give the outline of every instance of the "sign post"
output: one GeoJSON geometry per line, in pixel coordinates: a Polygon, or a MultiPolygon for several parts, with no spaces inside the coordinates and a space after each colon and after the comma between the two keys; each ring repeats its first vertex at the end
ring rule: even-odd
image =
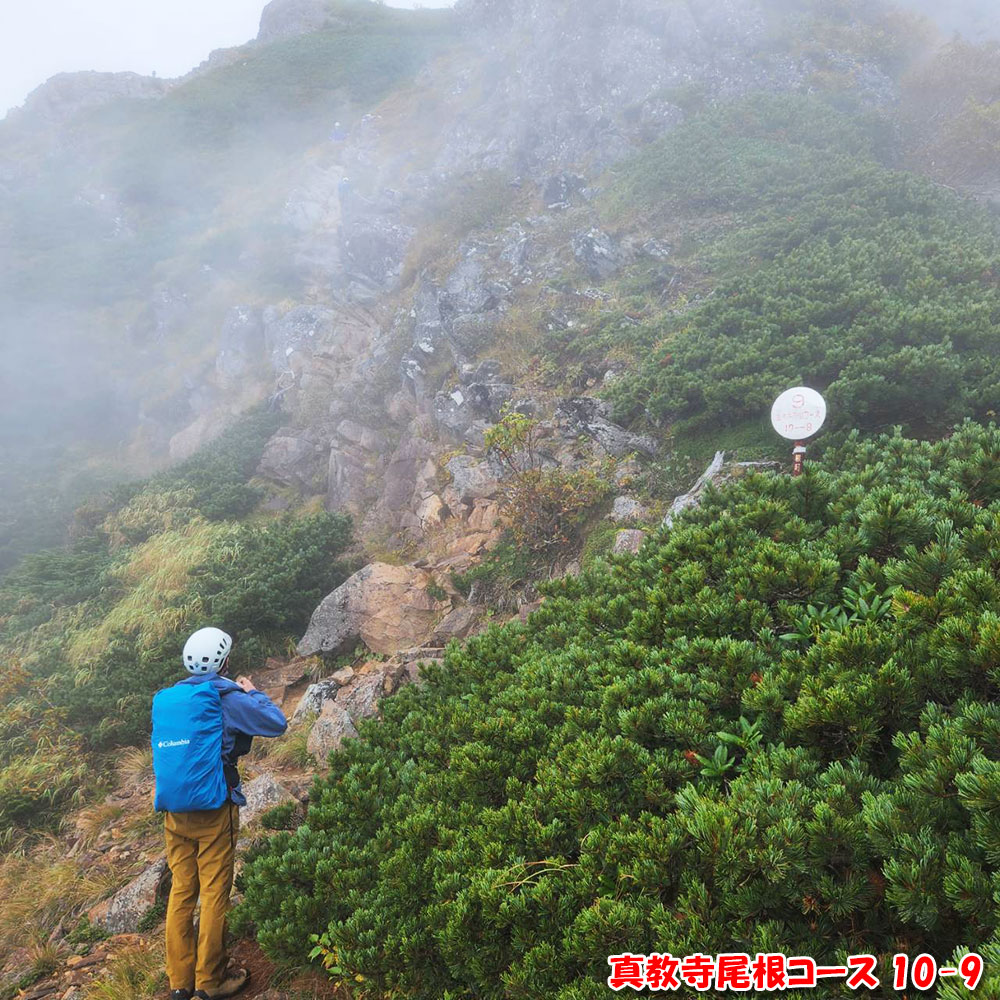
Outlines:
{"type": "Polygon", "coordinates": [[[793,455],[793,476],[801,475],[806,451],[805,441],[817,433],[825,422],[827,411],[826,403],[822,396],[814,390],[806,387],[796,387],[781,394],[772,406],[771,417],[772,425],[779,435],[794,442],[793,455]]]}

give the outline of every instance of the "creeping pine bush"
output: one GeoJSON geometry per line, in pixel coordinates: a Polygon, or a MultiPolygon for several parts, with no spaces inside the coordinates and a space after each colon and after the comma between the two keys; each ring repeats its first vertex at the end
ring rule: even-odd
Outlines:
{"type": "Polygon", "coordinates": [[[839,426],[878,430],[902,423],[921,433],[942,430],[967,413],[985,418],[999,387],[996,325],[1000,312],[1000,240],[995,225],[954,196],[921,179],[885,168],[878,158],[888,154],[872,136],[869,123],[801,98],[760,98],[702,116],[641,155],[626,170],[610,207],[636,203],[656,212],[714,214],[731,219],[726,234],[703,251],[702,264],[713,267],[719,284],[700,307],[655,316],[637,336],[651,346],[634,376],[616,380],[611,391],[620,418],[667,424],[682,420],[735,424],[767,409],[780,389],[800,382],[828,391],[839,426]]]}
{"type": "Polygon", "coordinates": [[[242,874],[243,914],[272,956],[303,960],[319,934],[345,977],[361,976],[376,994],[422,998],[576,998],[605,996],[609,953],[786,952],[833,962],[871,951],[885,964],[897,950],[948,958],[959,948],[1000,949],[1000,589],[1000,428],[966,423],[940,443],[923,443],[895,434],[868,440],[855,432],[799,478],[755,473],[716,490],[633,557],[614,557],[575,577],[547,584],[548,600],[528,622],[494,627],[427,670],[427,686],[405,689],[383,705],[385,718],[333,756],[330,774],[316,783],[304,825],[257,848],[242,874]]]}

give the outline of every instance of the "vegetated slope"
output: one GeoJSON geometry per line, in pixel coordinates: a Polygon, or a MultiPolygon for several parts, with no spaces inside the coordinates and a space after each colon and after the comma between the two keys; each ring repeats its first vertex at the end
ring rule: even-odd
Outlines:
{"type": "Polygon", "coordinates": [[[597,997],[605,995],[609,953],[782,952],[831,961],[855,954],[931,953],[943,961],[964,945],[995,954],[997,923],[996,799],[1000,791],[1000,658],[1000,428],[967,423],[940,443],[854,435],[801,478],[757,473],[709,494],[701,507],[631,556],[548,586],[548,601],[527,623],[494,628],[429,671],[426,687],[406,690],[384,705],[384,719],[332,756],[330,776],[316,783],[305,825],[258,848],[243,871],[243,916],[272,954],[302,960],[318,933],[346,976],[360,974],[377,994],[415,997],[597,997]]]}
{"type": "Polygon", "coordinates": [[[70,548],[49,550],[25,558],[0,586],[0,656],[5,664],[0,690],[0,845],[55,826],[68,808],[96,798],[121,747],[146,743],[152,694],[178,674],[180,650],[188,633],[210,621],[222,623],[234,635],[234,674],[285,648],[289,640],[300,634],[318,600],[347,576],[347,567],[338,558],[350,541],[350,519],[326,513],[247,518],[262,496],[250,479],[275,420],[271,414],[258,413],[194,458],[149,481],[120,488],[113,496],[78,510],[76,540],[70,548]]]}
{"type": "Polygon", "coordinates": [[[612,392],[621,418],[644,418],[657,425],[730,426],[765,415],[776,393],[791,383],[807,384],[828,392],[834,428],[883,429],[899,423],[918,433],[939,432],[964,415],[983,417],[995,405],[1000,382],[997,324],[1000,320],[1000,237],[993,215],[924,179],[886,166],[900,150],[882,120],[837,111],[817,99],[765,96],[706,113],[647,150],[626,166],[605,210],[610,217],[636,210],[696,227],[713,218],[716,226],[700,239],[692,260],[712,274],[709,300],[693,308],[657,311],[628,336],[648,348],[635,373],[617,381],[612,392]]]}

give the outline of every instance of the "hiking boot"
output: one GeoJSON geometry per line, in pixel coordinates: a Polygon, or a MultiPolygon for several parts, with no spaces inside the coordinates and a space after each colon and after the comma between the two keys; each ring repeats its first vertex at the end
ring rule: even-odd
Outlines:
{"type": "Polygon", "coordinates": [[[191,995],[192,999],[199,998],[199,1000],[224,1000],[235,995],[244,988],[249,980],[249,972],[245,969],[233,969],[228,971],[225,979],[221,985],[211,993],[201,990],[197,990],[191,995]]]}

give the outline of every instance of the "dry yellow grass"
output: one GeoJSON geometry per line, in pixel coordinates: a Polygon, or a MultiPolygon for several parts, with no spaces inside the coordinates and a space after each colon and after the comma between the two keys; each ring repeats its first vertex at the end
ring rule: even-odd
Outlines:
{"type": "Polygon", "coordinates": [[[108,866],[81,870],[73,860],[65,859],[65,846],[54,840],[38,847],[29,855],[9,854],[0,859],[0,927],[0,957],[17,947],[26,947],[45,942],[60,920],[101,900],[121,886],[128,874],[108,866]]]}
{"type": "Polygon", "coordinates": [[[106,646],[113,635],[138,633],[143,641],[155,640],[179,628],[199,611],[196,603],[176,603],[189,586],[191,569],[203,561],[211,545],[231,530],[227,525],[196,518],[180,529],[167,531],[138,546],[127,562],[116,569],[115,577],[130,590],[101,623],[76,635],[68,647],[67,658],[84,680],[88,667],[106,646]]]}
{"type": "Polygon", "coordinates": [[[76,831],[86,847],[92,845],[122,817],[124,810],[120,805],[102,802],[85,808],[76,816],[76,831]]]}
{"type": "Polygon", "coordinates": [[[123,950],[115,956],[102,976],[88,984],[83,991],[84,1000],[146,1000],[156,995],[166,984],[164,969],[164,956],[162,946],[157,942],[140,944],[123,950]]]}

